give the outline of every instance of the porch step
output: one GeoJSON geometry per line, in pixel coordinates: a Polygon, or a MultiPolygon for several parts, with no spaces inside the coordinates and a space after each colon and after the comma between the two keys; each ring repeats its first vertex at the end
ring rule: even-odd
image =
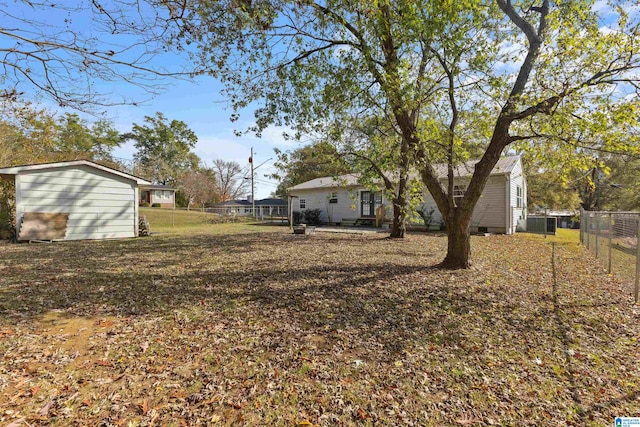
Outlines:
{"type": "Polygon", "coordinates": [[[375,218],[343,218],[340,223],[341,226],[346,227],[375,227],[376,223],[375,218]]]}

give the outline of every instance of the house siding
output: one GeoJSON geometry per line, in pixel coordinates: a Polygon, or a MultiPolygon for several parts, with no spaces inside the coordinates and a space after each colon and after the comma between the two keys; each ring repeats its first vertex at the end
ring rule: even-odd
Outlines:
{"type": "Polygon", "coordinates": [[[514,167],[511,173],[510,186],[510,203],[511,213],[513,220],[511,226],[511,233],[515,232],[518,228],[518,220],[524,220],[524,227],[526,227],[526,209],[527,203],[526,188],[526,184],[523,173],[522,165],[519,161],[514,167]],[[522,207],[517,207],[517,188],[519,185],[522,189],[522,207]]]}
{"type": "Polygon", "coordinates": [[[137,224],[136,200],[137,184],[132,181],[89,166],[71,166],[62,168],[27,171],[20,172],[16,177],[16,212],[19,225],[24,212],[36,212],[69,213],[69,218],[65,239],[70,240],[135,237],[137,224]]]}
{"type": "Polygon", "coordinates": [[[150,203],[151,205],[155,204],[159,204],[161,208],[174,208],[175,204],[175,192],[170,190],[162,190],[150,189],[150,203]],[[159,197],[157,194],[158,191],[163,193],[168,192],[170,193],[168,199],[163,196],[159,197]]]}
{"type": "MultiPolygon", "coordinates": [[[[477,232],[479,227],[486,227],[488,232],[503,233],[507,232],[506,219],[506,202],[505,195],[506,177],[501,175],[490,177],[474,210],[471,222],[471,231],[477,232]]],[[[431,194],[425,188],[423,210],[428,213],[432,208],[433,210],[431,227],[438,225],[442,220],[442,216],[431,194]]],[[[462,179],[454,181],[454,185],[468,185],[468,180],[462,179]]],[[[446,180],[442,183],[446,187],[446,180]]]]}
{"type": "Polygon", "coordinates": [[[356,208],[359,193],[356,189],[324,188],[322,189],[315,189],[294,191],[290,193],[294,197],[292,203],[292,207],[294,211],[303,211],[313,209],[320,209],[321,213],[320,218],[322,222],[329,223],[334,223],[341,222],[343,218],[354,218],[358,216],[358,212],[356,208]],[[338,203],[329,203],[330,196],[333,192],[337,193],[338,199],[338,203]],[[305,207],[301,209],[300,204],[301,199],[305,199],[305,207]]]}

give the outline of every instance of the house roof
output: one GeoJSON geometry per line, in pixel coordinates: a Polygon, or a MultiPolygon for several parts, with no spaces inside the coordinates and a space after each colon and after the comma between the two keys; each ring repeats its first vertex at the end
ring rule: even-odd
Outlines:
{"type": "Polygon", "coordinates": [[[256,205],[261,206],[286,206],[288,205],[288,201],[283,199],[275,198],[265,198],[267,199],[256,200],[256,205]]]}
{"type": "Polygon", "coordinates": [[[87,166],[104,171],[117,176],[134,181],[140,185],[145,185],[152,184],[148,181],[143,179],[94,162],[87,160],[76,160],[72,161],[68,161],[52,163],[44,163],[38,164],[22,165],[5,168],[0,168],[0,175],[16,175],[24,171],[35,171],[40,170],[55,169],[72,166],[87,166]]]}
{"type": "Polygon", "coordinates": [[[176,191],[176,189],[169,186],[158,184],[153,184],[149,185],[142,185],[141,187],[142,189],[153,190],[163,190],[176,191]]]}
{"type": "Polygon", "coordinates": [[[286,191],[325,188],[330,188],[354,186],[358,185],[359,174],[347,174],[336,177],[323,177],[314,179],[294,186],[287,189],[286,191]]]}
{"type": "MultiPolygon", "coordinates": [[[[331,188],[358,186],[359,174],[348,174],[337,177],[327,177],[317,178],[288,188],[286,192],[312,189],[331,188]]],[[[509,174],[519,162],[521,156],[506,156],[499,159],[491,173],[492,176],[499,175],[509,174]]],[[[473,173],[476,164],[480,160],[472,160],[458,166],[454,170],[454,177],[470,177],[473,173]]],[[[434,164],[433,167],[439,179],[447,179],[447,164],[434,164]]]]}
{"type": "MultiPolygon", "coordinates": [[[[256,200],[255,203],[256,206],[287,206],[288,204],[287,200],[275,198],[265,198],[267,199],[256,200]]],[[[251,202],[245,199],[240,199],[238,200],[230,200],[223,202],[214,204],[213,207],[241,206],[252,206],[251,202]]]]}
{"type": "MultiPolygon", "coordinates": [[[[510,173],[518,163],[520,156],[516,155],[511,156],[505,156],[500,158],[492,170],[491,175],[501,175],[510,173]]],[[[480,160],[472,160],[458,166],[454,170],[454,177],[469,177],[474,173],[475,166],[480,160]]],[[[446,164],[434,164],[433,166],[440,179],[447,178],[447,173],[448,169],[446,164]]]]}
{"type": "Polygon", "coordinates": [[[252,205],[252,203],[244,199],[239,199],[241,200],[228,200],[224,202],[217,203],[212,206],[216,206],[220,207],[225,206],[237,206],[239,205],[244,206],[248,206],[252,205]]]}

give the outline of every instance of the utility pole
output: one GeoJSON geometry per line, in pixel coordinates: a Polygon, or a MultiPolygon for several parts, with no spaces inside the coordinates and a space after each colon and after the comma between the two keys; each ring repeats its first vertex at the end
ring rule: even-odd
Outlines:
{"type": "Polygon", "coordinates": [[[254,185],[254,172],[253,151],[253,147],[251,147],[251,154],[249,160],[251,167],[251,189],[252,209],[252,214],[255,218],[256,217],[255,208],[254,185]]]}

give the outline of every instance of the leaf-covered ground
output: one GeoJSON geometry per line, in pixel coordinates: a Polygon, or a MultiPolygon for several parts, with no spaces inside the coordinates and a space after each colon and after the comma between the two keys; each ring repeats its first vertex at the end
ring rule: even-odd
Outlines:
{"type": "Polygon", "coordinates": [[[86,426],[309,425],[520,426],[611,425],[615,416],[640,415],[640,310],[632,303],[630,285],[605,274],[584,248],[569,239],[552,245],[552,240],[529,235],[473,237],[475,267],[467,271],[442,271],[432,267],[444,256],[445,238],[416,233],[403,240],[389,240],[377,235],[315,234],[311,236],[289,236],[284,228],[234,225],[199,234],[168,234],[133,240],[35,245],[1,245],[0,255],[0,426],[86,426]]]}

